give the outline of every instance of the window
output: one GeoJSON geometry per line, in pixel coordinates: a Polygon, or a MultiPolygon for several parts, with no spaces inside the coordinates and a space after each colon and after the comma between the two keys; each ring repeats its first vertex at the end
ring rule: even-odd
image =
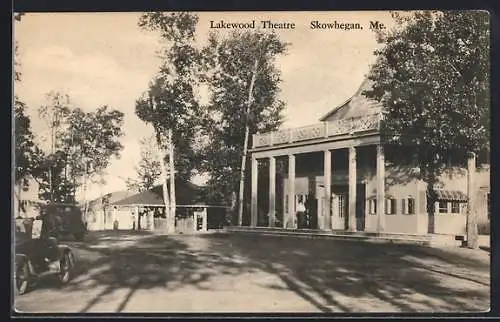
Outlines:
{"type": "Polygon", "coordinates": [[[414,198],[408,198],[408,214],[415,214],[416,212],[416,202],[414,198]]]}
{"type": "Polygon", "coordinates": [[[442,200],[438,202],[439,213],[447,213],[448,211],[447,206],[448,208],[448,203],[449,202],[445,201],[442,200]]]}
{"type": "Polygon", "coordinates": [[[345,196],[343,195],[339,195],[338,202],[338,213],[340,218],[344,218],[345,212],[344,214],[345,200],[345,196]]]}
{"type": "Polygon", "coordinates": [[[408,198],[402,199],[402,214],[415,214],[415,199],[410,197],[408,198]]]}
{"type": "Polygon", "coordinates": [[[386,199],[385,208],[385,213],[388,214],[396,214],[396,199],[392,198],[388,198],[386,199]]]}
{"type": "Polygon", "coordinates": [[[374,215],[377,213],[377,208],[376,199],[370,199],[369,202],[368,207],[369,205],[369,214],[374,215]]]}
{"type": "Polygon", "coordinates": [[[456,201],[452,201],[454,202],[451,202],[451,213],[460,213],[460,203],[456,201]]]}

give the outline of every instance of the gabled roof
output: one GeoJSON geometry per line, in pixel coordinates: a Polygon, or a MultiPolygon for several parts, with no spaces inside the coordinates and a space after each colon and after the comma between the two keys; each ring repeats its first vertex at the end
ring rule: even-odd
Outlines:
{"type": "MultiPolygon", "coordinates": [[[[190,182],[180,182],[178,179],[175,184],[176,194],[176,205],[187,205],[206,204],[206,200],[203,188],[190,182]]],[[[163,194],[163,189],[162,185],[157,185],[151,189],[131,196],[113,203],[111,205],[157,205],[159,206],[164,205],[163,194]]]]}
{"type": "Polygon", "coordinates": [[[320,121],[332,121],[341,119],[361,117],[362,116],[371,115],[379,113],[381,109],[381,104],[373,100],[368,98],[362,94],[365,90],[369,90],[372,86],[373,82],[366,78],[358,89],[352,97],[347,100],[343,103],[336,107],[320,118],[320,121]]]}
{"type": "Polygon", "coordinates": [[[117,191],[106,194],[89,202],[89,208],[91,207],[98,206],[102,205],[102,202],[103,198],[107,198],[107,203],[110,204],[126,198],[132,196],[132,195],[137,193],[136,191],[120,190],[122,191],[117,191]]]}

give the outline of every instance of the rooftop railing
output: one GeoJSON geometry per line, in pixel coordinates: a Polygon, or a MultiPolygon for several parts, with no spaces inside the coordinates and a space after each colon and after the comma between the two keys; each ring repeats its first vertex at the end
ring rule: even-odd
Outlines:
{"type": "Polygon", "coordinates": [[[360,117],[343,119],[334,121],[320,123],[296,128],[285,129],[266,133],[256,134],[253,135],[253,148],[265,147],[319,139],[328,138],[345,135],[353,135],[364,132],[379,130],[380,118],[380,114],[374,114],[372,115],[364,116],[360,117]]]}

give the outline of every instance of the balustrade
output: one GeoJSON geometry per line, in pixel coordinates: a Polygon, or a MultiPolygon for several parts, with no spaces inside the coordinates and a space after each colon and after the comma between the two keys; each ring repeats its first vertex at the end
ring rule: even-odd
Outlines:
{"type": "Polygon", "coordinates": [[[317,124],[296,128],[280,130],[278,131],[253,135],[253,148],[284,144],[295,142],[325,138],[343,135],[352,135],[356,133],[367,131],[375,131],[379,129],[380,116],[377,114],[355,118],[343,119],[329,122],[325,122],[317,124]]]}

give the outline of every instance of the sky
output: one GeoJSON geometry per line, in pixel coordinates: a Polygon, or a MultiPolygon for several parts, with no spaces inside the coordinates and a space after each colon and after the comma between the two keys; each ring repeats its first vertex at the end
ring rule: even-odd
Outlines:
{"type": "MultiPolygon", "coordinates": [[[[51,91],[58,91],[69,95],[74,105],[88,111],[94,110],[102,104],[121,111],[125,114],[122,143],[124,148],[119,159],[112,159],[104,177],[106,184],[88,187],[87,198],[95,198],[102,194],[125,189],[125,178],[136,176],[134,166],[138,163],[140,150],[139,140],[145,136],[152,134],[152,127],[141,121],[135,114],[135,102],[148,87],[149,82],[158,70],[160,62],[157,53],[161,48],[161,40],[158,34],[140,29],[137,24],[140,13],[28,13],[14,27],[14,39],[18,44],[21,80],[14,88],[14,93],[27,105],[35,135],[39,138],[48,133],[46,125],[38,118],[37,109],[46,102],[46,94],[51,91]]],[[[282,74],[282,80],[280,98],[286,102],[284,127],[296,127],[319,122],[319,118],[349,98],[361,84],[375,58],[373,53],[377,46],[374,32],[369,29],[370,21],[378,21],[390,27],[393,22],[388,11],[365,11],[357,12],[200,12],[196,38],[201,45],[210,31],[223,33],[227,30],[210,29],[211,22],[250,22],[254,19],[257,27],[262,20],[295,23],[295,29],[280,29],[274,30],[290,45],[287,55],[278,58],[276,63],[282,74]],[[317,21],[327,23],[359,23],[363,30],[319,29],[310,29],[310,22],[317,21]]]]}

